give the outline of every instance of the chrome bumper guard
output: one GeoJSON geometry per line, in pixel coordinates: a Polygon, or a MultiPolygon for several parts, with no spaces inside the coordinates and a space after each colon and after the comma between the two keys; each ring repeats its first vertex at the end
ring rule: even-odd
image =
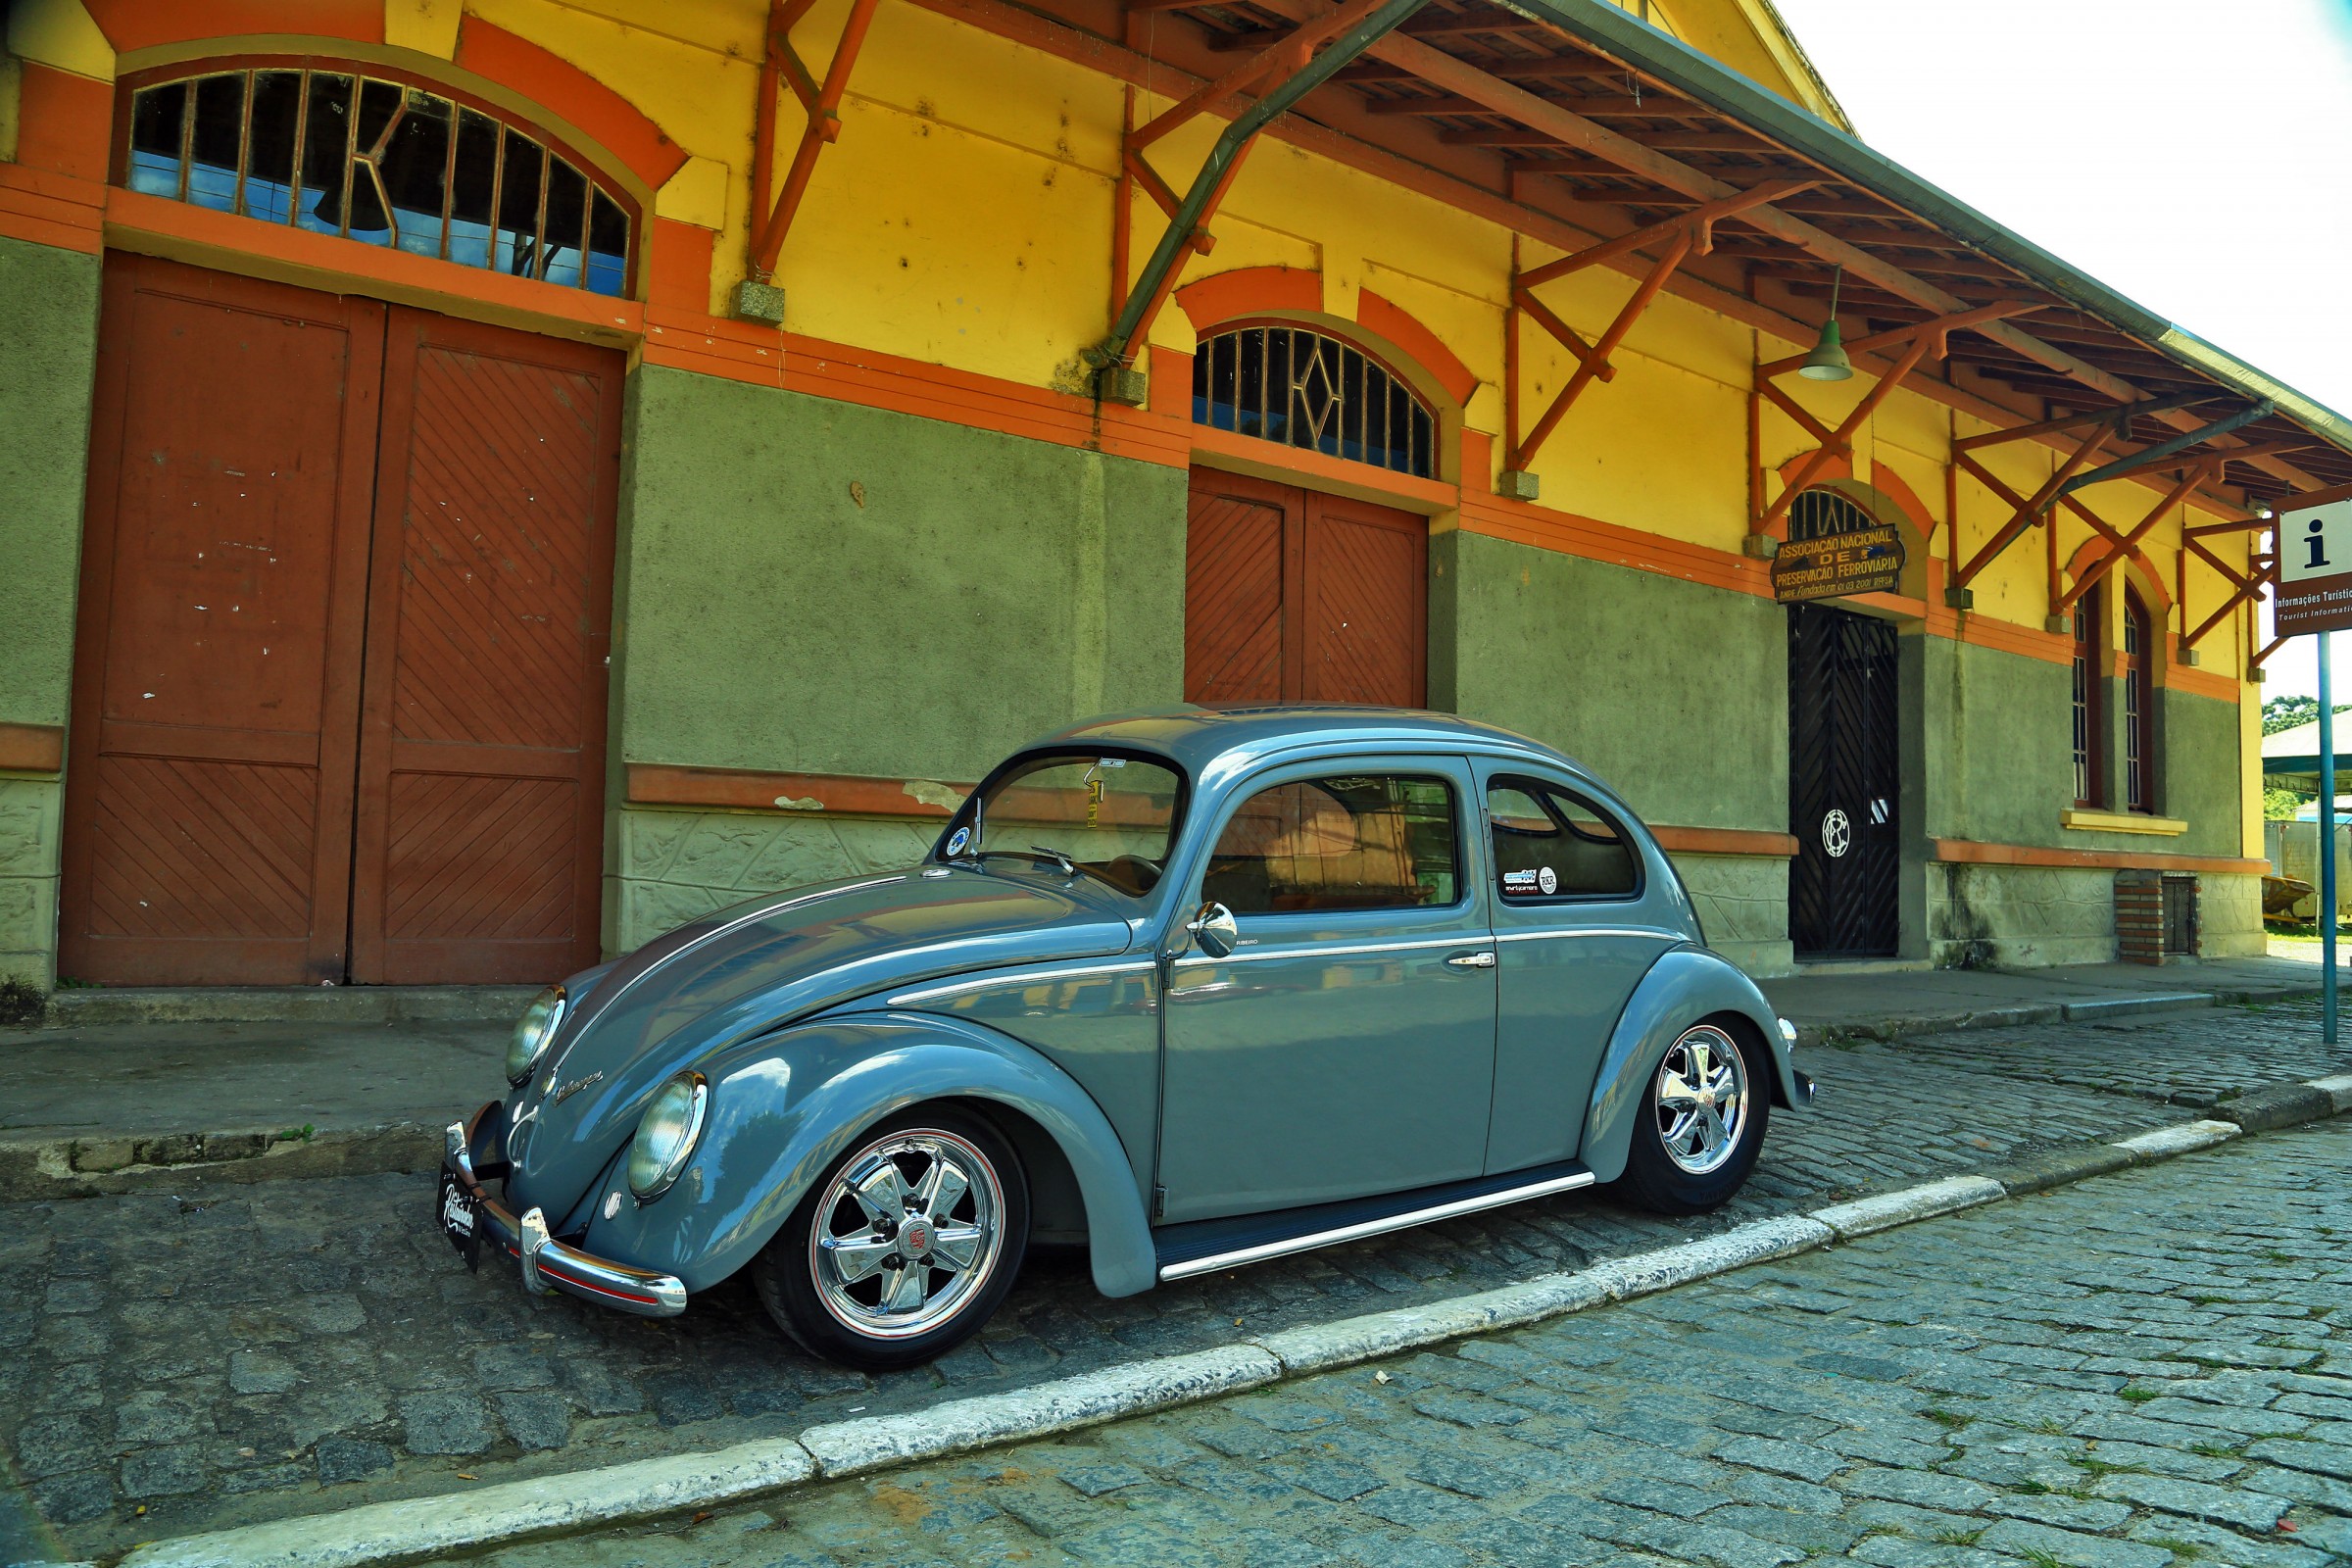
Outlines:
{"type": "Polygon", "coordinates": [[[476,1228],[484,1244],[517,1260],[524,1291],[543,1294],[560,1290],[623,1312],[652,1317],[675,1316],[684,1310],[688,1292],[680,1279],[602,1259],[552,1238],[542,1209],[533,1206],[518,1217],[487,1193],[474,1171],[471,1153],[475,1131],[484,1116],[498,1108],[492,1101],[466,1122],[453,1122],[446,1128],[446,1162],[474,1204],[476,1228]]]}

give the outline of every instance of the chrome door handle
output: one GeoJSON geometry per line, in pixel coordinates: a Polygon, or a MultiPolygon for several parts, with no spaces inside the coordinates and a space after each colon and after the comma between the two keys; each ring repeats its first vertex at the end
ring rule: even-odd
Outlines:
{"type": "Polygon", "coordinates": [[[1449,965],[1461,968],[1494,968],[1497,961],[1495,954],[1490,950],[1450,956],[1446,961],[1449,965]]]}

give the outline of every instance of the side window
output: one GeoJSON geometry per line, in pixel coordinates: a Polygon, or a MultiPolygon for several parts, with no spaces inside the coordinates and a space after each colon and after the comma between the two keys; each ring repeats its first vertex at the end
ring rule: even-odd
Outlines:
{"type": "Polygon", "coordinates": [[[1490,783],[1488,802],[1499,893],[1512,902],[1561,897],[1631,897],[1640,887],[1639,861],[1621,829],[1598,809],[1577,797],[1536,780],[1499,777],[1490,783]]]}
{"type": "Polygon", "coordinates": [[[1450,906],[1460,895],[1454,792],[1443,778],[1377,774],[1337,776],[1274,785],[1249,798],[1225,825],[1212,851],[1201,894],[1241,914],[1450,906]]]}

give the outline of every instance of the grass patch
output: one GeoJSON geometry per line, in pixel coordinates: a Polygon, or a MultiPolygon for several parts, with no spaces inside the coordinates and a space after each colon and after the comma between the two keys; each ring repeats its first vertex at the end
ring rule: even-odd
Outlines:
{"type": "Polygon", "coordinates": [[[2052,1489],[2042,1482],[2028,1476],[2015,1483],[2012,1490],[2024,1495],[2039,1495],[2048,1494],[2052,1489]]]}
{"type": "Polygon", "coordinates": [[[1936,1407],[1929,1407],[1920,1412],[1923,1417],[1949,1430],[1959,1430],[1971,1424],[1975,1418],[1955,1411],[1936,1407]]]}
{"type": "Polygon", "coordinates": [[[2170,1551],[2182,1561],[2194,1560],[2202,1555],[2204,1548],[2197,1544],[2175,1538],[2155,1537],[2148,1540],[2148,1544],[2170,1551]]]}
{"type": "Polygon", "coordinates": [[[2189,1451],[2209,1457],[2237,1460],[2242,1460],[2245,1456],[2236,1449],[2219,1443],[2209,1442],[2201,1442],[2189,1445],[2189,1451]]]}
{"type": "Polygon", "coordinates": [[[2118,1393],[2118,1397],[2133,1403],[2139,1403],[2161,1397],[2160,1391],[2134,1385],[2126,1387],[2118,1393]]]}
{"type": "Polygon", "coordinates": [[[2032,1548],[2025,1548],[2020,1553],[2026,1560],[2034,1564],[2038,1568],[2066,1568],[2065,1564],[2054,1554],[2047,1551],[2032,1548]]]}
{"type": "Polygon", "coordinates": [[[1984,1532],[1985,1527],[1970,1531],[1948,1530],[1937,1532],[1935,1538],[1938,1543],[1949,1545],[1966,1547],[1975,1545],[1984,1532]]]}

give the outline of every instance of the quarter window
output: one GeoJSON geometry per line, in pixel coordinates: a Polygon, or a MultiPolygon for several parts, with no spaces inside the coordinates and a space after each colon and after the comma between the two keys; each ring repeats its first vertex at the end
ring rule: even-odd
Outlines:
{"type": "Polygon", "coordinates": [[[1212,851],[1201,895],[1243,914],[1440,906],[1457,902],[1460,886],[1453,790],[1442,778],[1382,774],[1335,776],[1275,785],[1250,797],[1226,823],[1212,851]]]}
{"type": "Polygon", "coordinates": [[[2148,612],[2135,588],[2126,593],[2125,637],[2125,743],[2127,805],[2129,810],[2153,812],[2156,808],[2154,782],[2154,691],[2152,678],[2154,646],[2153,624],[2148,612]]]}
{"type": "Polygon", "coordinates": [[[633,226],[628,205],[597,175],[530,132],[454,97],[358,72],[288,66],[208,72],[140,85],[132,92],[120,180],[133,190],[430,258],[616,296],[628,289],[633,226]]]}
{"type": "Polygon", "coordinates": [[[2099,598],[2095,589],[2078,601],[2073,612],[2073,700],[2072,712],[2075,805],[2090,808],[2100,805],[2103,792],[2099,775],[2099,747],[2103,681],[2097,663],[2099,598]]]}
{"type": "Polygon", "coordinates": [[[1508,901],[1579,897],[1631,897],[1640,886],[1639,862],[1625,834],[1609,816],[1575,795],[1530,779],[1495,779],[1489,787],[1488,804],[1499,894],[1508,901]]]}

